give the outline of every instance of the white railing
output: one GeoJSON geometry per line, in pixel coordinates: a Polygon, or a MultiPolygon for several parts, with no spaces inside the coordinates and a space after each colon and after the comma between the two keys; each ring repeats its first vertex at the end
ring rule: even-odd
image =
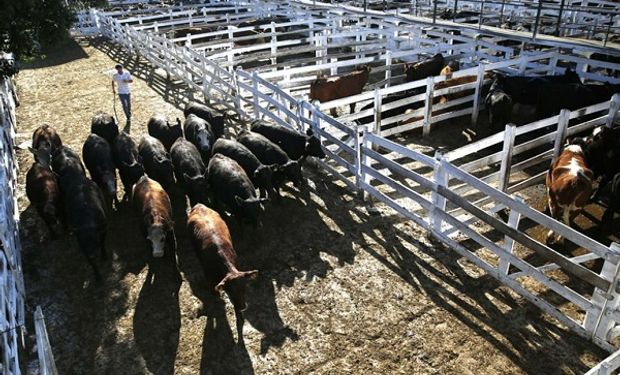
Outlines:
{"type": "MultiPolygon", "coordinates": [[[[427,90],[445,78],[432,78],[421,84],[416,82],[390,87],[329,103],[314,104],[292,95],[289,87],[282,87],[277,83],[289,74],[307,73],[316,67],[296,67],[287,72],[278,70],[261,74],[223,68],[187,46],[179,46],[164,38],[139,32],[129,26],[123,26],[111,17],[99,14],[102,33],[129,49],[140,54],[197,90],[202,91],[206,98],[236,111],[242,118],[261,117],[303,131],[310,129],[320,138],[330,159],[323,164],[328,171],[351,187],[384,203],[427,230],[447,246],[469,260],[580,335],[608,350],[614,349],[610,343],[618,333],[620,320],[618,285],[620,250],[616,245],[606,246],[528,206],[518,197],[507,194],[508,190],[493,186],[450,161],[458,159],[454,154],[432,158],[383,138],[381,129],[348,125],[325,114],[321,110],[365,99],[372,100],[400,89],[426,86],[427,90]],[[523,217],[545,230],[552,230],[586,251],[584,255],[573,257],[562,255],[528,233],[519,225],[523,217]],[[514,253],[517,245],[545,259],[545,265],[533,264],[514,253]],[[552,274],[559,269],[580,284],[578,288],[564,284],[552,274]],[[582,264],[586,261],[599,258],[604,261],[603,270],[597,274],[582,264]],[[457,232],[477,245],[476,249],[454,239],[457,232]],[[534,279],[544,291],[530,289],[523,278],[534,279]],[[450,183],[456,182],[460,189],[473,193],[471,198],[459,195],[450,183]],[[545,291],[552,291],[563,298],[562,303],[546,297],[545,291]],[[500,207],[508,211],[508,220],[499,219],[495,214],[500,207]],[[490,229],[484,233],[479,232],[480,223],[490,229]],[[474,200],[476,196],[483,196],[485,201],[474,200]]],[[[566,60],[578,65],[582,74],[588,70],[584,66],[599,64],[594,61],[562,55],[552,51],[534,55],[524,55],[515,60],[493,62],[461,72],[454,76],[476,73],[476,84],[449,92],[474,88],[479,102],[479,89],[488,66],[515,72],[546,73],[562,73],[557,61],[566,60]]],[[[567,121],[574,113],[564,113],[527,126],[526,131],[567,121]]],[[[613,101],[591,106],[583,112],[574,111],[575,118],[579,113],[603,111],[607,107],[607,116],[603,122],[610,124],[609,107],[613,101]]],[[[500,175],[505,187],[509,187],[505,178],[515,166],[507,162],[502,168],[500,175]]],[[[494,137],[490,144],[503,143],[506,133],[494,137]]],[[[602,122],[598,120],[579,125],[584,129],[602,122]]],[[[339,68],[327,63],[319,65],[319,69],[339,68]]],[[[612,108],[612,118],[618,110],[612,108]]],[[[495,160],[494,156],[484,162],[495,160]]]]}
{"type": "Polygon", "coordinates": [[[16,120],[15,116],[16,98],[16,92],[10,77],[0,77],[0,195],[0,348],[3,373],[16,375],[21,373],[19,365],[19,348],[24,346],[24,300],[25,296],[21,260],[21,248],[17,223],[19,219],[19,211],[17,207],[17,167],[14,148],[15,148],[16,120]]]}

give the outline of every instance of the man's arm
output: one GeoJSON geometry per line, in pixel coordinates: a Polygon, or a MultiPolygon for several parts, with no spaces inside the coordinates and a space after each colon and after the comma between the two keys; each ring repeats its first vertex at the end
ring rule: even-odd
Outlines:
{"type": "Polygon", "coordinates": [[[123,81],[127,83],[132,83],[133,81],[133,80],[130,74],[127,74],[128,78],[123,81]]]}
{"type": "Polygon", "coordinates": [[[115,84],[114,79],[111,80],[112,90],[114,94],[116,93],[115,88],[115,84]]]}

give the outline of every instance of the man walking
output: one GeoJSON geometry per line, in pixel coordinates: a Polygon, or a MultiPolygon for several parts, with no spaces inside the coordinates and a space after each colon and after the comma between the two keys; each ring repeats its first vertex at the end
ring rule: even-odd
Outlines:
{"type": "Polygon", "coordinates": [[[131,111],[130,92],[129,83],[134,82],[129,72],[123,70],[123,66],[118,63],[115,67],[117,72],[113,75],[113,80],[112,85],[113,93],[116,93],[115,86],[115,82],[118,86],[118,95],[124,111],[126,118],[127,122],[126,126],[129,127],[131,120],[131,111]]]}

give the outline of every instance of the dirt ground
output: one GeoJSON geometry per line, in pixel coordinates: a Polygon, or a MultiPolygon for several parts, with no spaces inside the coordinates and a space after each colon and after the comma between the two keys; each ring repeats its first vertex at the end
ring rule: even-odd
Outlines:
{"type": "MultiPolygon", "coordinates": [[[[115,255],[103,266],[104,281],[102,286],[93,285],[91,270],[68,234],[53,242],[25,196],[24,178],[33,160],[27,151],[19,151],[21,225],[25,276],[29,310],[42,305],[60,374],[513,374],[581,374],[607,354],[558,325],[534,307],[481,272],[466,272],[456,254],[430,242],[422,230],[385,209],[371,210],[352,193],[323,172],[308,167],[309,189],[301,192],[289,187],[282,202],[268,204],[263,218],[264,228],[258,231],[230,224],[242,270],[259,269],[259,278],[248,286],[249,309],[241,316],[236,316],[227,298],[218,299],[206,288],[204,276],[189,242],[185,227],[185,202],[179,193],[172,196],[178,241],[177,268],[170,258],[152,260],[140,230],[137,217],[128,204],[111,214],[107,248],[115,255]]],[[[130,134],[139,139],[152,112],[162,112],[173,118],[181,115],[180,104],[187,94],[181,86],[169,81],[142,61],[101,40],[69,41],[42,61],[24,67],[16,80],[22,105],[18,110],[18,144],[29,140],[35,127],[47,122],[58,130],[64,142],[79,153],[89,130],[90,117],[98,110],[113,111],[109,78],[103,73],[121,61],[134,76],[132,100],[135,113],[130,134]]],[[[441,142],[442,133],[438,131],[431,138],[441,142]]],[[[124,119],[117,103],[119,121],[124,119]]]]}

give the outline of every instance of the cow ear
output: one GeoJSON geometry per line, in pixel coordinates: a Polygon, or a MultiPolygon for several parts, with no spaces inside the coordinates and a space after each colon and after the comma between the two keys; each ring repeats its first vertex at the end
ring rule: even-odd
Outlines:
{"type": "Polygon", "coordinates": [[[309,128],[308,130],[307,128],[306,135],[310,137],[314,135],[313,131],[311,131],[313,130],[309,128]]]}
{"type": "Polygon", "coordinates": [[[246,278],[252,280],[256,279],[258,275],[258,270],[253,270],[251,271],[247,271],[241,272],[241,277],[246,278]]]}
{"type": "Polygon", "coordinates": [[[240,197],[237,195],[236,194],[234,198],[237,205],[242,206],[244,204],[244,200],[240,197]]]}
{"type": "Polygon", "coordinates": [[[32,147],[29,146],[28,149],[34,156],[35,154],[35,158],[37,155],[37,150],[32,147]]]}
{"type": "Polygon", "coordinates": [[[184,181],[188,181],[192,179],[191,178],[188,174],[184,172],[182,176],[184,181]]]}
{"type": "Polygon", "coordinates": [[[217,292],[220,293],[224,290],[226,278],[221,281],[221,282],[216,285],[214,289],[216,293],[217,292]]]}

